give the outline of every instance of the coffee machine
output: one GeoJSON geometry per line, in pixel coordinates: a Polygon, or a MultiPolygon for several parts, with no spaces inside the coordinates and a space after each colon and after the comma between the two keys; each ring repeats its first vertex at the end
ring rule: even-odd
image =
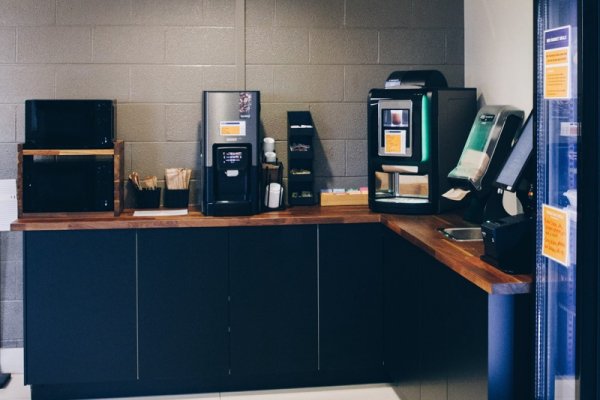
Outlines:
{"type": "Polygon", "coordinates": [[[204,214],[209,216],[250,215],[258,213],[259,207],[258,188],[260,157],[259,139],[260,95],[259,91],[204,91],[203,96],[203,127],[201,172],[202,178],[202,198],[201,209],[204,214]]]}
{"type": "Polygon", "coordinates": [[[384,89],[371,89],[368,100],[368,166],[369,206],[373,211],[403,214],[435,214],[458,205],[442,196],[450,187],[447,181],[447,175],[457,162],[476,113],[476,90],[471,88],[448,88],[446,79],[441,72],[433,70],[397,71],[389,76],[384,89]]]}

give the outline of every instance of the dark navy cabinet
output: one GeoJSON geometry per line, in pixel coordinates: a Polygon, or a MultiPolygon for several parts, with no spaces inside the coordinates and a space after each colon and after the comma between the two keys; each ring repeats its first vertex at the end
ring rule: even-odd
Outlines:
{"type": "Polygon", "coordinates": [[[488,295],[441,264],[412,244],[390,231],[386,231],[384,251],[385,287],[385,331],[386,363],[391,379],[397,386],[397,391],[404,400],[488,399],[488,363],[487,335],[488,295]]]}
{"type": "Polygon", "coordinates": [[[319,252],[320,360],[320,368],[324,371],[345,371],[355,375],[360,379],[373,380],[383,379],[383,305],[382,228],[380,224],[334,224],[319,226],[319,252]]]}
{"type": "Polygon", "coordinates": [[[135,230],[100,230],[96,231],[25,232],[25,356],[27,384],[49,384],[135,380],[137,373],[136,346],[136,307],[135,230]]]}
{"type": "Polygon", "coordinates": [[[140,378],[145,380],[160,379],[200,379],[217,376],[227,377],[229,366],[228,300],[228,229],[181,229],[138,230],[139,320],[139,342],[140,378]]]}
{"type": "Polygon", "coordinates": [[[317,255],[317,229],[315,225],[233,228],[229,232],[229,253],[230,279],[231,372],[232,378],[261,375],[279,376],[289,374],[316,373],[318,352],[317,255]]]}
{"type": "Polygon", "coordinates": [[[532,327],[530,295],[516,295],[489,294],[458,275],[426,253],[391,231],[386,229],[383,261],[385,278],[385,329],[386,367],[400,397],[409,400],[531,399],[532,358],[530,336],[532,327]]]}
{"type": "Polygon", "coordinates": [[[383,252],[384,280],[384,329],[385,365],[392,381],[397,384],[403,397],[407,399],[420,399],[422,362],[420,350],[423,346],[424,338],[421,331],[423,310],[423,305],[417,300],[424,289],[422,269],[424,264],[428,261],[425,254],[390,230],[384,229],[384,248],[383,252]]]}
{"type": "Polygon", "coordinates": [[[25,356],[26,384],[31,384],[33,400],[129,396],[383,382],[393,382],[400,396],[407,400],[525,399],[531,392],[530,296],[490,294],[471,284],[416,246],[381,225],[369,223],[240,227],[25,232],[25,356]]]}

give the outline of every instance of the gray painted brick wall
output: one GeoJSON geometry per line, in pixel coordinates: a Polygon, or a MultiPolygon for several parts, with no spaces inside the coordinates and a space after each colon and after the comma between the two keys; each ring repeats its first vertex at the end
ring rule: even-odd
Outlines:
{"type": "MultiPolygon", "coordinates": [[[[198,167],[202,90],[236,90],[238,82],[246,82],[246,90],[261,90],[263,134],[276,138],[276,151],[286,166],[286,111],[291,110],[311,110],[318,133],[315,169],[318,187],[354,187],[366,185],[366,95],[371,88],[381,86],[391,71],[402,69],[438,68],[445,73],[451,85],[462,85],[464,81],[464,45],[463,0],[245,0],[245,25],[236,22],[236,7],[244,2],[239,0],[5,0],[0,3],[0,178],[16,178],[16,143],[24,141],[24,100],[31,98],[117,98],[117,137],[126,141],[126,174],[132,171],[160,176],[166,166],[198,167]],[[246,52],[238,54],[245,43],[246,52]]],[[[22,234],[16,232],[0,233],[0,344],[4,347],[23,346],[22,234]]],[[[192,201],[197,201],[197,190],[193,190],[192,201]]]]}

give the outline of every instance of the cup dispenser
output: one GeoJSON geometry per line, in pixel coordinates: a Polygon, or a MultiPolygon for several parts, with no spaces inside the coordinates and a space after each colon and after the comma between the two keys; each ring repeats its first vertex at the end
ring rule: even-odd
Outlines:
{"type": "Polygon", "coordinates": [[[259,130],[260,100],[258,91],[236,91],[222,92],[208,91],[203,93],[203,131],[202,146],[203,150],[201,167],[202,177],[202,212],[206,215],[251,215],[259,212],[259,169],[260,161],[259,130]]]}
{"type": "Polygon", "coordinates": [[[457,204],[441,196],[450,188],[446,176],[457,162],[476,112],[476,90],[469,88],[448,88],[445,77],[438,71],[398,71],[389,76],[385,89],[374,89],[370,91],[368,101],[368,166],[369,206],[373,211],[403,214],[433,214],[441,212],[457,204]]]}

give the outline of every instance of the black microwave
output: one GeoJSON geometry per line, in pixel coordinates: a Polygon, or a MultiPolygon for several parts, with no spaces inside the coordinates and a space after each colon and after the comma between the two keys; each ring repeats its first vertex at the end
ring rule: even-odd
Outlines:
{"type": "Polygon", "coordinates": [[[111,157],[103,156],[65,156],[61,157],[43,156],[23,156],[23,211],[27,213],[46,212],[71,212],[110,211],[114,210],[114,176],[113,161],[111,157]]]}
{"type": "Polygon", "coordinates": [[[114,114],[115,102],[111,100],[26,100],[25,105],[25,138],[24,149],[56,149],[60,148],[69,149],[79,148],[84,149],[95,149],[112,148],[113,144],[115,128],[115,118],[114,114]]]}

